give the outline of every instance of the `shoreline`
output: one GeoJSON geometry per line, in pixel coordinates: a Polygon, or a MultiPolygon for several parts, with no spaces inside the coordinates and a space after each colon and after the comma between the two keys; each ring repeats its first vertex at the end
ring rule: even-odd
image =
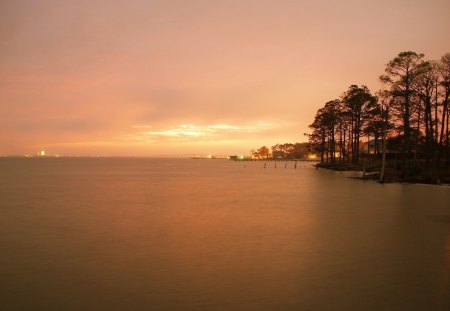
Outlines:
{"type": "Polygon", "coordinates": [[[448,168],[439,170],[439,174],[435,169],[424,170],[423,172],[408,176],[402,179],[399,171],[391,167],[386,167],[385,172],[384,180],[380,182],[380,167],[366,169],[365,174],[364,173],[364,169],[357,165],[348,164],[316,163],[316,169],[322,168],[336,171],[359,172],[363,175],[361,176],[348,177],[354,179],[374,181],[380,183],[394,183],[417,184],[423,184],[450,187],[450,171],[448,168]]]}

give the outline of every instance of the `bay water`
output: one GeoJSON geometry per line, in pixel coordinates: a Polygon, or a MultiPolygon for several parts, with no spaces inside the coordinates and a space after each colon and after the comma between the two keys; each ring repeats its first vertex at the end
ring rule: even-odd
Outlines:
{"type": "Polygon", "coordinates": [[[0,158],[0,310],[403,310],[450,310],[450,186],[386,184],[347,178],[358,173],[317,170],[310,163],[270,162],[236,162],[225,160],[126,158],[0,158]]]}

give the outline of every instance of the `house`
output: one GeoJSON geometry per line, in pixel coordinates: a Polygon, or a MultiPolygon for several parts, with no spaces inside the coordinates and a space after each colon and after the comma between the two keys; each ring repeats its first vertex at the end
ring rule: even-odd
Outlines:
{"type": "MultiPolygon", "coordinates": [[[[360,152],[363,153],[367,154],[367,153],[371,154],[375,154],[375,149],[377,154],[382,154],[383,148],[383,143],[382,139],[378,139],[378,140],[373,139],[363,143],[363,147],[361,148],[360,146],[360,152]]],[[[391,155],[400,153],[400,151],[395,149],[389,141],[387,141],[386,149],[386,153],[387,155],[391,154],[391,155]]]]}
{"type": "Polygon", "coordinates": [[[361,150],[364,153],[373,154],[377,153],[378,154],[382,153],[382,139],[374,140],[376,139],[372,139],[367,142],[364,142],[361,150]]]}
{"type": "Polygon", "coordinates": [[[285,157],[285,152],[281,150],[274,150],[272,154],[272,158],[275,159],[284,159],[285,157]]]}

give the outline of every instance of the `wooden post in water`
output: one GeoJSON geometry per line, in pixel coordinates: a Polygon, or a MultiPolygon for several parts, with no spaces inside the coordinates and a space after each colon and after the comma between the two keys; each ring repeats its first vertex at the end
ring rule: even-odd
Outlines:
{"type": "Polygon", "coordinates": [[[264,163],[264,170],[266,167],[266,163],[264,163]]]}
{"type": "Polygon", "coordinates": [[[285,170],[287,167],[287,163],[289,162],[286,162],[285,165],[285,170]]]}

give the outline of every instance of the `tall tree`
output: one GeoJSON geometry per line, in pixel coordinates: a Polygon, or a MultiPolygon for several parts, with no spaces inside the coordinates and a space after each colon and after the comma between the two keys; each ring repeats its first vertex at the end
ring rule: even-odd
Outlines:
{"type": "Polygon", "coordinates": [[[382,160],[380,174],[379,182],[384,182],[384,177],[386,162],[387,145],[387,141],[388,131],[390,127],[389,118],[389,108],[392,103],[392,96],[390,92],[386,90],[380,90],[377,94],[378,101],[377,105],[379,108],[381,120],[382,136],[382,160]]]}
{"type": "Polygon", "coordinates": [[[406,176],[406,170],[409,165],[409,157],[411,145],[411,127],[410,122],[412,109],[411,108],[411,100],[414,92],[413,85],[418,73],[418,65],[424,56],[424,54],[418,54],[411,51],[398,53],[398,56],[386,64],[385,75],[380,76],[380,80],[385,84],[389,86],[393,95],[397,98],[396,103],[399,104],[392,107],[401,121],[402,143],[402,176],[406,176]]]}
{"type": "Polygon", "coordinates": [[[309,126],[313,131],[313,133],[309,135],[309,140],[312,145],[315,145],[321,154],[321,162],[324,162],[325,156],[327,161],[335,162],[336,158],[336,138],[338,125],[340,118],[340,101],[336,99],[327,102],[324,107],[318,110],[313,123],[309,126]]]}
{"type": "Polygon", "coordinates": [[[377,154],[380,148],[379,144],[379,140],[382,135],[383,127],[383,115],[382,106],[378,103],[378,99],[370,105],[367,109],[366,114],[366,121],[363,127],[363,132],[367,137],[368,142],[370,141],[370,137],[374,137],[374,154],[377,154]]]}
{"type": "Polygon", "coordinates": [[[324,111],[325,112],[324,119],[325,125],[327,129],[330,154],[331,162],[335,162],[336,156],[336,130],[339,119],[339,107],[340,101],[338,99],[329,101],[325,104],[324,111]]]}
{"type": "Polygon", "coordinates": [[[324,159],[326,144],[326,128],[324,118],[325,115],[324,108],[320,108],[315,115],[314,122],[308,126],[312,130],[312,134],[308,134],[310,144],[314,147],[315,151],[320,152],[321,163],[323,163],[324,159]]]}
{"type": "Polygon", "coordinates": [[[356,85],[351,85],[347,91],[342,96],[342,101],[350,119],[351,140],[352,162],[356,164],[359,160],[359,144],[364,125],[369,117],[369,110],[372,109],[377,99],[372,95],[367,87],[363,85],[360,87],[356,85]]]}
{"type": "MultiPolygon", "coordinates": [[[[436,98],[436,90],[435,86],[438,80],[438,77],[436,67],[429,62],[420,62],[417,67],[417,76],[413,83],[413,87],[417,96],[420,99],[419,104],[423,104],[424,121],[425,129],[425,156],[427,167],[430,160],[434,160],[435,151],[437,138],[435,134],[437,129],[437,125],[438,121],[436,115],[433,120],[432,108],[434,99],[436,98]]],[[[437,109],[438,102],[434,102],[435,105],[437,109]]],[[[418,123],[420,125],[420,113],[418,123]]],[[[419,105],[419,113],[421,107],[419,105]]],[[[418,126],[418,130],[420,130],[420,126],[418,126]]]]}
{"type": "Polygon", "coordinates": [[[441,127],[439,140],[438,163],[442,153],[444,137],[444,131],[445,133],[445,140],[446,160],[447,164],[450,164],[449,127],[449,111],[450,89],[450,53],[446,53],[441,59],[440,64],[438,68],[440,75],[440,84],[443,90],[442,95],[442,108],[441,127]]]}

